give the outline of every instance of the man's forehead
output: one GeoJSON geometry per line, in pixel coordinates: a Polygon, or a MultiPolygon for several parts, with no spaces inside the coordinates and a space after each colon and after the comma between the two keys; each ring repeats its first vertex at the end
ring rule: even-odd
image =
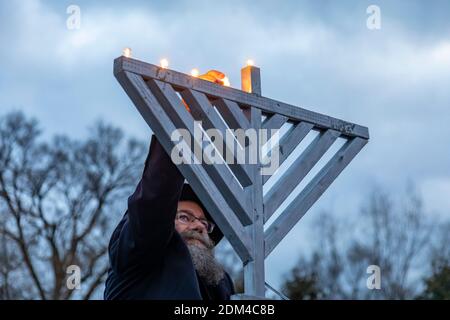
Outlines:
{"type": "Polygon", "coordinates": [[[198,218],[205,218],[204,212],[203,211],[199,204],[195,203],[197,202],[187,200],[183,200],[178,202],[178,208],[179,210],[182,209],[193,215],[198,218]]]}

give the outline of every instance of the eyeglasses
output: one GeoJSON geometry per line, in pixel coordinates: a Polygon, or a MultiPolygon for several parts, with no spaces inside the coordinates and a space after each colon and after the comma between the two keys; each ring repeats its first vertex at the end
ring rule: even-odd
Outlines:
{"type": "Polygon", "coordinates": [[[205,219],[198,218],[189,213],[185,211],[178,211],[176,217],[177,220],[184,224],[193,224],[197,219],[204,226],[208,233],[210,233],[214,230],[215,224],[205,219]]]}

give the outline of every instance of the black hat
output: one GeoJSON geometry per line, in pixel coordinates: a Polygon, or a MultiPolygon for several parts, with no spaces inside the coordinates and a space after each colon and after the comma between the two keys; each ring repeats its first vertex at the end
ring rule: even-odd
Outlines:
{"type": "Polygon", "coordinates": [[[213,229],[212,233],[209,234],[209,236],[213,241],[216,246],[223,237],[223,234],[216,223],[214,221],[212,217],[208,211],[206,209],[189,184],[185,183],[183,186],[182,192],[179,200],[182,201],[192,201],[198,204],[202,209],[207,220],[212,221],[215,225],[214,229],[213,229]]]}

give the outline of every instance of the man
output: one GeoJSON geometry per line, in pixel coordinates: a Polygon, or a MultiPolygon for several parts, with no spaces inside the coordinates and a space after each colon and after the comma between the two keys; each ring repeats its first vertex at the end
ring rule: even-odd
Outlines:
{"type": "Polygon", "coordinates": [[[187,299],[226,300],[235,292],[231,278],[214,258],[213,249],[223,236],[218,227],[214,225],[210,215],[205,209],[189,185],[184,184],[184,179],[159,142],[153,137],[151,142],[149,154],[145,163],[143,175],[135,191],[128,199],[128,210],[114,231],[109,244],[110,267],[104,295],[105,299],[187,299]]]}

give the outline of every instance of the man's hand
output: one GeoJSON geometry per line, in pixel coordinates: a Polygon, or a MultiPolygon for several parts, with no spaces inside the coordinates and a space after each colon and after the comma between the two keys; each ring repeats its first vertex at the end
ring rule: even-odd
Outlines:
{"type": "MultiPolygon", "coordinates": [[[[225,75],[225,74],[219,71],[215,70],[210,70],[206,73],[198,76],[198,78],[215,83],[226,86],[229,86],[230,84],[228,79],[225,75]]],[[[182,98],[182,102],[188,112],[190,112],[191,111],[189,107],[186,102],[182,98]]]]}
{"type": "Polygon", "coordinates": [[[198,78],[212,82],[222,85],[229,85],[228,79],[227,78],[224,73],[221,72],[216,70],[211,70],[206,73],[202,75],[199,75],[198,78]]]}
{"type": "Polygon", "coordinates": [[[215,70],[209,70],[207,73],[197,76],[201,79],[216,83],[223,85],[223,79],[225,78],[225,74],[219,71],[215,70]]]}

